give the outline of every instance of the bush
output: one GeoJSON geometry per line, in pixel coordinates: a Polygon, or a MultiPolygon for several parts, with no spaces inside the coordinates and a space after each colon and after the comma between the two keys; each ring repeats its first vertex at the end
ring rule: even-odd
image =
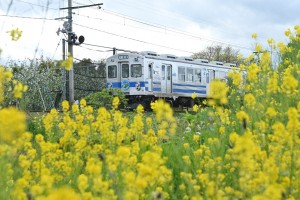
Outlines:
{"type": "Polygon", "coordinates": [[[95,109],[102,107],[104,107],[107,109],[112,109],[112,102],[114,97],[119,97],[121,104],[120,103],[120,108],[126,108],[127,104],[127,100],[123,91],[118,89],[104,89],[100,92],[94,93],[90,95],[89,95],[85,98],[87,102],[87,104],[92,106],[95,109]]]}

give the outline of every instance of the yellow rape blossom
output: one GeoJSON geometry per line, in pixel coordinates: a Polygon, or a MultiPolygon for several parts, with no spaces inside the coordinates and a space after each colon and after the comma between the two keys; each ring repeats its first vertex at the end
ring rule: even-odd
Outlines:
{"type": "Polygon", "coordinates": [[[80,107],[83,107],[81,108],[86,107],[86,100],[85,99],[81,99],[80,102],[80,107]]]}
{"type": "Polygon", "coordinates": [[[236,86],[240,86],[242,82],[242,74],[236,71],[231,71],[228,73],[228,77],[232,78],[233,84],[236,86]]]}
{"type": "Polygon", "coordinates": [[[250,36],[254,39],[257,39],[257,35],[258,37],[257,33],[254,33],[250,36]]]}
{"type": "Polygon", "coordinates": [[[272,76],[270,77],[268,81],[267,88],[268,93],[277,93],[279,91],[278,78],[278,73],[274,72],[272,76]]]}
{"type": "Polygon", "coordinates": [[[298,92],[298,81],[291,73],[289,69],[286,69],[284,75],[283,79],[283,83],[282,88],[284,93],[289,94],[294,94],[298,92]]]}
{"type": "Polygon", "coordinates": [[[250,117],[249,116],[245,111],[238,111],[236,115],[238,119],[241,123],[248,122],[249,122],[250,117]]]}
{"type": "Polygon", "coordinates": [[[281,42],[277,43],[277,45],[278,49],[279,47],[279,51],[282,55],[283,54],[287,51],[287,48],[286,44],[282,43],[284,42],[281,42]]]}
{"type": "Polygon", "coordinates": [[[0,142],[11,143],[15,140],[17,139],[25,132],[26,128],[26,114],[16,109],[17,108],[10,108],[5,108],[0,110],[0,142]]]}
{"type": "Polygon", "coordinates": [[[254,82],[257,81],[258,76],[257,78],[257,76],[260,71],[259,67],[255,64],[253,63],[249,65],[247,72],[247,78],[250,82],[254,82]]]}
{"type": "Polygon", "coordinates": [[[119,97],[114,97],[113,100],[112,104],[114,109],[117,109],[120,104],[120,100],[119,97]]]}
{"type": "Polygon", "coordinates": [[[193,111],[196,112],[198,112],[199,108],[199,106],[195,104],[193,107],[193,111]]]}
{"type": "Polygon", "coordinates": [[[194,92],[191,97],[193,98],[191,99],[193,99],[197,98],[197,94],[194,92]]]}
{"type": "Polygon", "coordinates": [[[272,107],[269,107],[266,112],[267,115],[271,118],[275,117],[277,114],[276,110],[272,107]]]}
{"type": "Polygon", "coordinates": [[[143,106],[139,104],[136,110],[137,110],[137,113],[141,115],[141,113],[142,115],[144,111],[144,107],[143,106]]]}
{"type": "Polygon", "coordinates": [[[275,40],[273,38],[269,38],[268,40],[267,38],[267,42],[271,48],[272,49],[276,48],[275,44],[275,40]]]}
{"type": "Polygon", "coordinates": [[[78,194],[72,189],[68,187],[59,187],[61,188],[51,190],[48,194],[47,196],[38,198],[40,200],[60,200],[64,199],[75,200],[79,200],[81,199],[79,194],[78,194]]]}
{"type": "Polygon", "coordinates": [[[289,28],[284,32],[285,36],[290,37],[292,34],[291,29],[289,28]]]}
{"type": "Polygon", "coordinates": [[[78,187],[81,193],[82,193],[87,189],[88,185],[88,177],[84,174],[80,174],[78,178],[78,187]]]}
{"type": "Polygon", "coordinates": [[[11,71],[1,66],[0,67],[0,105],[4,100],[4,85],[5,83],[10,81],[13,75],[11,71]]]}
{"type": "Polygon", "coordinates": [[[22,31],[20,30],[18,29],[20,28],[15,28],[17,29],[13,29],[9,31],[6,32],[10,34],[12,40],[15,41],[19,40],[22,35],[22,31]]]}
{"type": "Polygon", "coordinates": [[[249,93],[244,96],[244,100],[246,105],[253,108],[255,106],[256,102],[256,100],[253,94],[251,93],[249,93]]]}
{"type": "Polygon", "coordinates": [[[62,103],[62,108],[63,112],[67,112],[69,109],[70,108],[69,103],[68,101],[64,100],[62,103]]]}
{"type": "Polygon", "coordinates": [[[210,85],[210,89],[208,94],[208,98],[212,100],[212,101],[208,102],[212,105],[216,104],[217,103],[223,104],[227,104],[228,101],[227,96],[228,89],[229,89],[224,81],[221,81],[217,79],[213,81],[212,81],[210,85]]]}
{"type": "Polygon", "coordinates": [[[26,85],[24,85],[20,82],[14,80],[13,82],[14,84],[14,92],[13,90],[14,96],[15,98],[20,99],[22,98],[23,92],[26,92],[28,88],[28,86],[26,85]]]}
{"type": "Polygon", "coordinates": [[[264,51],[264,50],[261,44],[257,44],[255,47],[255,51],[259,53],[264,51]]]}
{"type": "Polygon", "coordinates": [[[73,58],[69,52],[68,54],[68,58],[66,60],[62,61],[61,66],[61,67],[65,67],[65,69],[69,71],[73,66],[73,58]]]}

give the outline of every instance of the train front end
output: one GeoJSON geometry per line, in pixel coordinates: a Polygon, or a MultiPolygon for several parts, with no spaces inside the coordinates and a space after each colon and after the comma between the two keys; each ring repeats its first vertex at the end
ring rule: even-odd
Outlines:
{"type": "Polygon", "coordinates": [[[120,53],[109,57],[106,61],[106,76],[107,78],[106,87],[110,89],[118,89],[122,90],[130,102],[138,101],[138,99],[145,95],[145,86],[144,71],[143,66],[144,58],[142,55],[134,53],[120,53]]]}

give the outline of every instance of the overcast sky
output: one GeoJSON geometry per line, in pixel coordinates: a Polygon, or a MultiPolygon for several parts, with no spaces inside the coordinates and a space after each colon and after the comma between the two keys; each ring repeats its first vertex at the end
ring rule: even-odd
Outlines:
{"type": "MultiPolygon", "coordinates": [[[[153,51],[163,54],[173,54],[179,56],[190,56],[194,53],[198,52],[211,45],[230,45],[244,55],[250,54],[253,50],[255,41],[251,38],[252,33],[257,33],[259,42],[264,44],[268,38],[273,38],[277,41],[287,42],[284,32],[287,28],[291,28],[300,23],[300,17],[299,13],[300,1],[294,0],[228,0],[224,1],[218,0],[134,0],[73,0],[73,6],[103,3],[100,10],[98,7],[85,8],[73,10],[73,30],[78,36],[82,34],[85,38],[84,44],[74,47],[74,59],[90,58],[95,61],[108,58],[112,54],[111,47],[134,51],[153,51]]],[[[53,19],[67,16],[67,12],[58,8],[68,7],[68,0],[0,0],[0,47],[2,51],[0,63],[5,64],[9,59],[20,60],[44,57],[58,60],[62,58],[62,44],[61,39],[66,37],[63,33],[57,34],[58,28],[62,29],[64,20],[55,20],[53,19]],[[22,29],[23,33],[19,41],[11,41],[7,31],[16,28],[22,29]]]]}

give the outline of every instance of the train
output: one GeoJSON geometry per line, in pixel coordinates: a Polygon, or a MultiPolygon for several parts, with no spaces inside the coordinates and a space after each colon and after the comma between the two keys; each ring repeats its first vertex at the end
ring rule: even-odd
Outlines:
{"type": "Polygon", "coordinates": [[[193,98],[191,98],[192,94],[196,93],[198,98],[202,99],[206,99],[209,91],[210,83],[213,79],[221,79],[226,80],[229,71],[236,67],[236,64],[230,63],[226,63],[215,61],[210,62],[205,59],[193,59],[189,57],[180,57],[170,54],[160,54],[150,51],[145,51],[141,52],[127,52],[114,54],[106,60],[106,88],[114,88],[122,90],[128,100],[128,105],[133,108],[139,104],[142,104],[145,108],[149,108],[151,102],[159,98],[163,98],[173,106],[175,107],[180,106],[192,107],[195,103],[193,98]]]}

